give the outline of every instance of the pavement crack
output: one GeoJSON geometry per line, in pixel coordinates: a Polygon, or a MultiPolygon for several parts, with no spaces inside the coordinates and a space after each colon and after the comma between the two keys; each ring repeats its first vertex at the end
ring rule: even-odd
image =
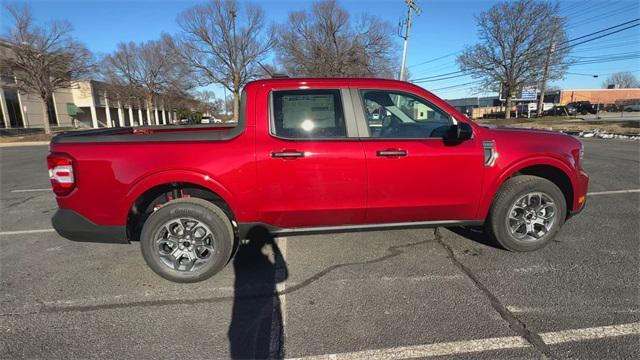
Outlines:
{"type": "Polygon", "coordinates": [[[398,256],[404,253],[401,249],[421,245],[429,242],[433,242],[435,240],[430,239],[417,242],[394,246],[390,246],[387,250],[388,253],[378,258],[360,262],[353,262],[337,264],[328,267],[303,281],[295,285],[288,288],[280,294],[287,294],[305,287],[318,280],[334,270],[344,267],[363,265],[368,265],[385,261],[398,256]]]}
{"type": "Polygon", "coordinates": [[[434,231],[435,239],[447,252],[450,259],[474,284],[483,294],[487,298],[494,309],[502,318],[506,322],[510,328],[532,345],[533,347],[547,358],[554,359],[551,349],[549,347],[537,333],[528,329],[526,324],[523,322],[504,306],[500,301],[479,279],[472,270],[463,264],[455,255],[454,251],[448,244],[444,242],[443,238],[439,231],[441,229],[437,228],[434,231]]]}
{"type": "Polygon", "coordinates": [[[7,208],[11,208],[16,206],[21,205],[37,197],[38,196],[30,196],[13,203],[8,204],[7,208]]]}
{"type": "Polygon", "coordinates": [[[388,247],[384,255],[370,260],[344,263],[332,265],[320,271],[303,281],[281,291],[256,293],[248,295],[215,297],[211,298],[189,299],[175,299],[159,300],[137,301],[126,303],[112,303],[92,305],[60,306],[51,306],[38,302],[41,307],[38,311],[21,314],[9,313],[1,313],[0,317],[9,316],[20,316],[38,314],[60,313],[71,312],[85,312],[101,310],[108,310],[141,307],[167,306],[174,305],[193,305],[218,303],[228,301],[242,301],[260,299],[267,297],[275,297],[295,292],[310,285],[330,273],[340,268],[361,265],[368,265],[385,261],[405,253],[405,248],[409,248],[436,241],[434,238],[421,241],[388,247]]]}

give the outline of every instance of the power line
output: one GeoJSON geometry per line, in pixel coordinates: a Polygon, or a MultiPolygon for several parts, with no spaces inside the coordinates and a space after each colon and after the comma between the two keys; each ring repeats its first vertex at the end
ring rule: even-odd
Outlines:
{"type": "Polygon", "coordinates": [[[580,50],[574,51],[571,53],[586,53],[590,52],[616,48],[623,47],[627,48],[630,45],[637,45],[639,41],[635,40],[631,40],[633,41],[628,41],[616,43],[612,43],[606,44],[603,46],[595,46],[583,48],[580,48],[580,50]]]}
{"type": "Polygon", "coordinates": [[[457,69],[458,65],[454,62],[450,62],[450,63],[443,65],[432,67],[430,67],[426,69],[419,70],[415,73],[412,75],[417,76],[419,75],[423,76],[430,73],[436,73],[440,71],[447,71],[451,69],[457,69]]]}
{"type": "Polygon", "coordinates": [[[419,80],[426,80],[435,78],[439,78],[445,76],[462,73],[464,71],[458,70],[460,71],[456,71],[442,74],[431,76],[414,79],[414,81],[419,80]]]}
{"type": "Polygon", "coordinates": [[[454,55],[459,53],[463,51],[461,50],[459,50],[433,59],[428,60],[412,65],[408,66],[408,68],[414,67],[437,61],[454,55]]]}
{"type": "MultiPolygon", "coordinates": [[[[424,77],[412,80],[415,83],[417,83],[450,79],[458,77],[465,76],[465,74],[457,76],[448,76],[453,74],[466,73],[461,70],[442,74],[424,77]]],[[[640,25],[640,24],[634,24],[618,30],[605,34],[600,35],[586,40],[581,41],[575,44],[572,44],[560,49],[554,51],[560,51],[570,49],[581,44],[589,42],[603,38],[640,25]]],[[[601,30],[596,31],[590,34],[585,35],[560,43],[560,45],[569,43],[573,41],[583,39],[610,30],[638,21],[640,18],[633,20],[629,21],[601,30]]]]}
{"type": "MultiPolygon", "coordinates": [[[[628,21],[600,30],[587,34],[568,40],[556,45],[561,45],[568,44],[574,41],[587,38],[595,35],[627,25],[640,20],[640,18],[636,18],[636,19],[628,21]]],[[[561,51],[569,49],[579,45],[615,34],[620,32],[640,25],[640,24],[633,24],[635,25],[628,26],[624,28],[595,37],[573,44],[566,46],[564,48],[553,50],[556,51],[561,51]]],[[[423,82],[426,80],[430,80],[455,74],[463,73],[463,71],[456,71],[447,73],[414,79],[413,82],[423,82]]],[[[434,59],[430,59],[424,63],[436,60],[434,59]]],[[[548,47],[547,47],[541,50],[548,50],[548,47]]],[[[444,56],[440,58],[447,57],[444,56]]]]}
{"type": "Polygon", "coordinates": [[[640,54],[640,52],[636,51],[632,51],[634,52],[613,53],[604,55],[594,56],[573,56],[573,59],[580,60],[578,59],[583,59],[587,60],[591,59],[591,60],[595,59],[599,59],[611,57],[623,56],[632,55],[636,55],[640,54]]]}
{"type": "Polygon", "coordinates": [[[448,89],[465,86],[473,84],[482,82],[482,80],[477,80],[475,81],[468,82],[466,83],[460,84],[444,87],[433,89],[430,91],[436,91],[448,89]]]}
{"type": "MultiPolygon", "coordinates": [[[[577,43],[569,45],[563,48],[554,51],[561,51],[566,50],[572,48],[581,44],[587,43],[592,41],[618,33],[635,27],[640,26],[640,23],[632,25],[631,25],[606,34],[603,34],[593,38],[587,39],[577,43]]],[[[569,40],[561,44],[563,44],[568,43],[574,41],[579,38],[574,39],[570,40],[569,40]]],[[[594,34],[590,34],[580,37],[581,38],[582,38],[593,35],[594,34]]],[[[640,20],[640,18],[635,20],[633,21],[637,21],[640,20]]],[[[602,32],[601,30],[597,33],[602,32]]]]}
{"type": "Polygon", "coordinates": [[[576,11],[564,16],[569,20],[578,20],[586,16],[587,17],[592,16],[594,11],[600,10],[610,6],[610,4],[605,1],[593,7],[589,7],[586,3],[581,5],[576,11]],[[590,11],[585,11],[586,8],[590,11]]]}
{"type": "Polygon", "coordinates": [[[597,60],[591,60],[583,61],[572,64],[570,65],[572,66],[576,66],[592,64],[603,63],[619,61],[629,60],[640,59],[640,55],[632,55],[628,56],[620,57],[607,59],[597,60]]]}
{"type": "MultiPolygon", "coordinates": [[[[632,20],[584,35],[566,41],[559,44],[559,45],[568,44],[574,41],[587,38],[589,39],[584,40],[577,43],[568,45],[556,51],[570,49],[576,46],[603,38],[629,29],[635,27],[640,26],[640,24],[635,24],[619,29],[618,28],[638,21],[640,18],[632,20]],[[615,29],[617,30],[604,34],[601,33],[615,29]],[[591,38],[590,37],[599,34],[603,34],[598,36],[591,38]]],[[[628,54],[630,55],[611,56],[603,57],[596,59],[589,59],[577,62],[571,65],[584,65],[610,62],[626,60],[638,58],[637,55],[628,54]]],[[[447,78],[456,78],[470,75],[464,71],[463,70],[452,72],[420,78],[413,80],[414,83],[418,83],[444,80],[447,78]],[[462,73],[464,74],[453,76],[449,75],[459,74],[462,73]]],[[[480,80],[474,81],[431,90],[434,91],[461,87],[480,82],[480,80]]]]}
{"type": "Polygon", "coordinates": [[[597,22],[598,21],[612,17],[629,11],[632,8],[638,6],[634,4],[632,4],[632,5],[614,10],[610,12],[601,14],[582,20],[579,23],[571,25],[567,27],[567,30],[578,27],[578,26],[589,23],[594,20],[597,22]]]}
{"type": "Polygon", "coordinates": [[[571,42],[597,34],[608,31],[609,30],[623,26],[637,21],[640,20],[640,18],[638,18],[607,28],[592,33],[568,40],[563,43],[567,43],[571,42]]]}
{"type": "Polygon", "coordinates": [[[465,73],[463,74],[446,77],[434,79],[417,79],[412,82],[416,83],[429,82],[433,82],[445,80],[462,77],[468,76],[471,74],[465,73]]]}

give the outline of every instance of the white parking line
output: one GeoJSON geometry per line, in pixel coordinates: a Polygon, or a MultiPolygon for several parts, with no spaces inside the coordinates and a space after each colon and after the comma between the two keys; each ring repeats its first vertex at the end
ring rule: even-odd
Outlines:
{"type": "Polygon", "coordinates": [[[555,344],[581,341],[630,335],[636,335],[640,334],[640,322],[634,323],[597,327],[544,333],[540,334],[541,337],[545,343],[550,345],[555,344]]]}
{"type": "MultiPolygon", "coordinates": [[[[515,336],[511,337],[492,338],[432,344],[400,347],[334,354],[328,354],[298,358],[296,360],[335,360],[374,359],[404,359],[461,354],[494,350],[532,347],[524,338],[515,336]]],[[[548,345],[622,336],[640,334],[640,322],[626,324],[550,332],[539,334],[548,345]]]]}
{"type": "Polygon", "coordinates": [[[640,192],[640,189],[631,189],[627,190],[621,190],[605,191],[595,192],[591,192],[587,194],[588,196],[601,195],[615,194],[630,193],[640,192]]]}
{"type": "Polygon", "coordinates": [[[284,330],[286,323],[286,296],[285,292],[286,288],[286,281],[285,277],[288,272],[286,268],[287,250],[287,239],[288,238],[284,237],[279,240],[283,263],[276,268],[276,278],[281,281],[276,284],[276,290],[279,294],[282,318],[282,325],[284,330]]]}
{"type": "Polygon", "coordinates": [[[418,358],[434,356],[443,356],[457,354],[495,350],[517,348],[524,348],[532,346],[523,338],[518,337],[505,337],[501,338],[492,338],[477,340],[430,344],[426,345],[410,346],[345,353],[320,355],[300,358],[294,360],[338,360],[371,359],[403,359],[418,358]]]}
{"type": "Polygon", "coordinates": [[[37,189],[20,189],[10,191],[13,193],[34,192],[46,192],[51,191],[51,188],[39,188],[37,189]]]}
{"type": "Polygon", "coordinates": [[[0,236],[5,235],[16,235],[29,234],[40,233],[55,232],[55,230],[53,229],[38,229],[36,230],[28,230],[12,231],[8,231],[0,232],[0,236]]]}
{"type": "Polygon", "coordinates": [[[286,297],[285,293],[286,287],[286,279],[288,272],[286,267],[287,243],[287,238],[283,237],[278,239],[276,246],[279,248],[282,258],[279,262],[275,257],[275,269],[274,273],[275,289],[278,294],[277,306],[274,306],[272,310],[272,320],[270,332],[270,358],[282,358],[286,336],[286,297]]]}

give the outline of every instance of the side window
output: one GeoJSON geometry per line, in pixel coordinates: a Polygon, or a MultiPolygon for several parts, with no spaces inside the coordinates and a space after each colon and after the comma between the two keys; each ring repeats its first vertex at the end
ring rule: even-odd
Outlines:
{"type": "Polygon", "coordinates": [[[276,91],[272,92],[272,133],[277,136],[287,138],[343,138],[347,136],[344,113],[339,89],[331,90],[298,90],[276,91]]]}
{"type": "Polygon", "coordinates": [[[424,100],[420,98],[406,93],[383,90],[362,90],[362,96],[365,115],[369,131],[370,137],[387,138],[419,138],[442,137],[452,122],[450,115],[424,100]]]}

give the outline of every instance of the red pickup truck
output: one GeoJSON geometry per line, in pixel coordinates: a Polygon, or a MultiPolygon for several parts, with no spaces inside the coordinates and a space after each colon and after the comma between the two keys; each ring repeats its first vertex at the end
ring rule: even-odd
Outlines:
{"type": "Polygon", "coordinates": [[[246,85],[242,94],[238,124],[232,127],[215,125],[114,128],[60,134],[51,141],[48,163],[51,182],[59,207],[51,222],[61,236],[77,241],[118,242],[140,241],[144,258],[154,271],[171,281],[192,282],[207,279],[222,269],[232,256],[234,246],[256,228],[268,229],[274,236],[364,230],[449,226],[485,226],[485,230],[505,248],[514,251],[533,251],[547,244],[569,216],[583,209],[589,180],[582,167],[583,147],[577,139],[555,132],[480,127],[434,94],[407,82],[376,79],[282,79],[259,80],[246,85]]]}

